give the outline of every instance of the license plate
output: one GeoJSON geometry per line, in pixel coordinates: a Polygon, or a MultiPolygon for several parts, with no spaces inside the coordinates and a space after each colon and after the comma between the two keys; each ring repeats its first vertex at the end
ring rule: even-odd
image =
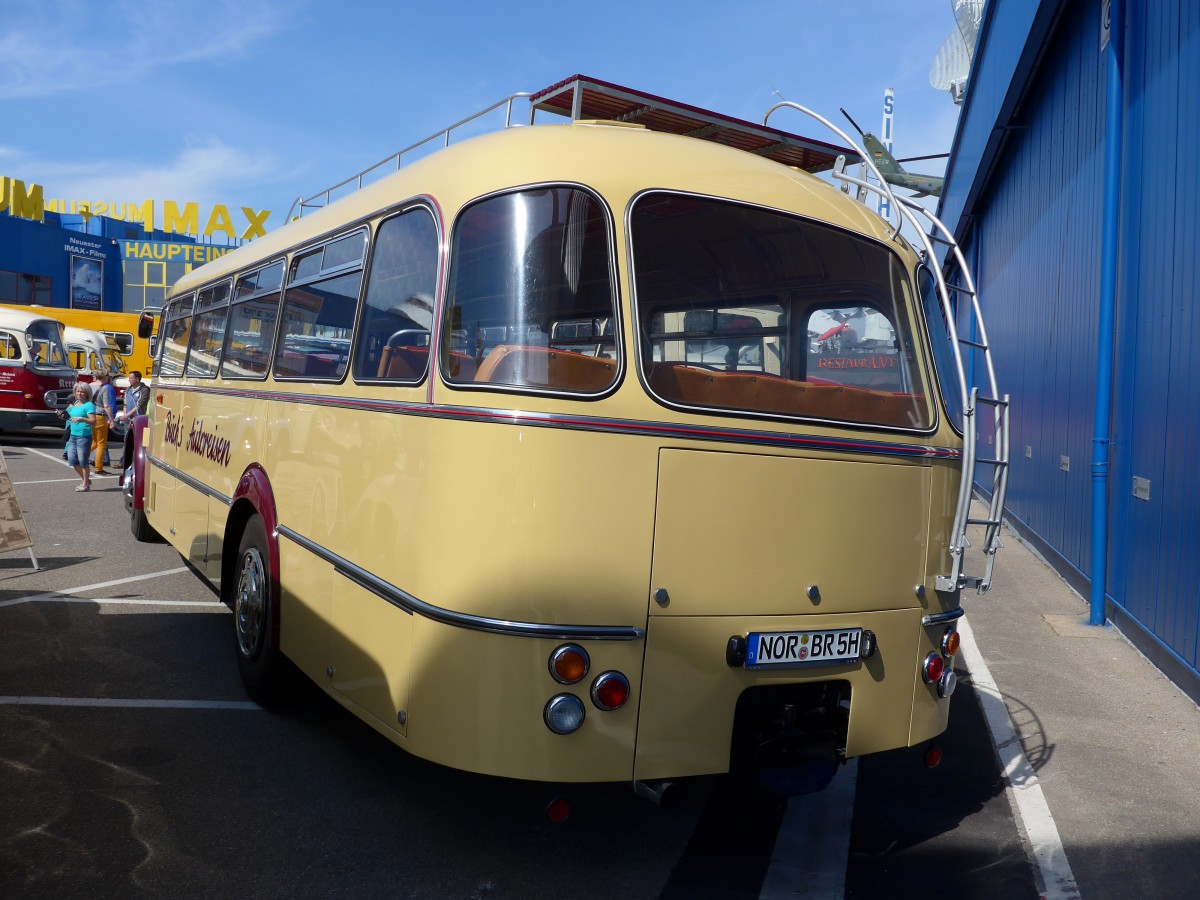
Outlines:
{"type": "Polygon", "coordinates": [[[766,633],[750,633],[747,638],[746,668],[783,667],[795,667],[819,665],[834,665],[856,662],[861,659],[862,639],[862,628],[766,633]]]}

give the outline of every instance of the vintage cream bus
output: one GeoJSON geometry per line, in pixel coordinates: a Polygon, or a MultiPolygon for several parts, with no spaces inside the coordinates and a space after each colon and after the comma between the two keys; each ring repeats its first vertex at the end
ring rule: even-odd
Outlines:
{"type": "MultiPolygon", "coordinates": [[[[845,758],[929,742],[946,728],[962,588],[988,584],[961,569],[975,459],[975,396],[963,361],[986,344],[957,341],[952,325],[979,312],[972,292],[959,310],[927,243],[916,247],[891,224],[803,166],[833,169],[848,188],[866,191],[844,166],[861,153],[579,77],[520,100],[571,119],[499,130],[448,145],[311,212],[182,278],[164,306],[149,426],[132,429],[126,487],[135,535],[165,537],[232,607],[237,658],[250,697],[275,702],[297,670],[409,753],[474,772],[545,781],[629,781],[655,795],[670,779],[742,769],[791,792],[820,788],[845,758]]],[[[1004,404],[997,397],[982,431],[1001,445],[1004,404]]],[[[1004,484],[995,478],[990,521],[998,522],[1004,484]]]]}

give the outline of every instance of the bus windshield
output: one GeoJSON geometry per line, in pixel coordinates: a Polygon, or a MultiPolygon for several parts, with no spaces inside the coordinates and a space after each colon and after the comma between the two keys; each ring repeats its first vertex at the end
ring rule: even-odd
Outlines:
{"type": "Polygon", "coordinates": [[[708,198],[651,192],[637,200],[630,215],[641,359],[647,382],[658,399],[668,404],[733,412],[838,420],[857,424],[926,429],[934,424],[906,298],[913,297],[909,279],[896,256],[882,245],[829,226],[772,211],[708,198]]]}
{"type": "Polygon", "coordinates": [[[62,338],[62,325],[55,321],[49,320],[34,321],[27,329],[27,335],[30,345],[33,349],[33,357],[39,364],[53,366],[68,366],[68,361],[62,338]]]}
{"type": "Polygon", "coordinates": [[[125,364],[116,349],[109,348],[101,351],[100,356],[101,363],[110,375],[117,376],[125,373],[125,364]]]}

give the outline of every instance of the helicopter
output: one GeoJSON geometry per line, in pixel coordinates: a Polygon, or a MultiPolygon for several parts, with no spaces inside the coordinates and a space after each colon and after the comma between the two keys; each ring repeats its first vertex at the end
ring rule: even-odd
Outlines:
{"type": "Polygon", "coordinates": [[[925,175],[908,172],[900,163],[927,159],[944,158],[949,154],[936,154],[906,158],[898,161],[872,132],[864,132],[844,108],[840,110],[860,134],[867,152],[871,154],[874,164],[886,182],[892,185],[913,191],[915,197],[941,197],[944,182],[944,178],[940,176],[925,175]]]}

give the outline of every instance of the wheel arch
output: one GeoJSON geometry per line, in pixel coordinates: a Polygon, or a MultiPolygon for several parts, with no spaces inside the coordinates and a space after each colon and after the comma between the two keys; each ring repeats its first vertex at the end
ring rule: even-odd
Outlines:
{"type": "Polygon", "coordinates": [[[124,487],[125,468],[131,467],[134,488],[130,496],[133,509],[145,509],[146,455],[145,444],[149,421],[147,415],[140,415],[133,418],[127,427],[123,443],[123,453],[119,484],[124,487]]]}
{"type": "Polygon", "coordinates": [[[231,606],[238,563],[238,551],[247,522],[256,514],[262,519],[267,537],[267,553],[272,594],[270,607],[272,614],[271,629],[277,639],[279,631],[279,617],[280,571],[277,529],[278,521],[273,492],[265,470],[255,463],[244,471],[235,489],[224,533],[222,550],[221,599],[231,606]]]}

